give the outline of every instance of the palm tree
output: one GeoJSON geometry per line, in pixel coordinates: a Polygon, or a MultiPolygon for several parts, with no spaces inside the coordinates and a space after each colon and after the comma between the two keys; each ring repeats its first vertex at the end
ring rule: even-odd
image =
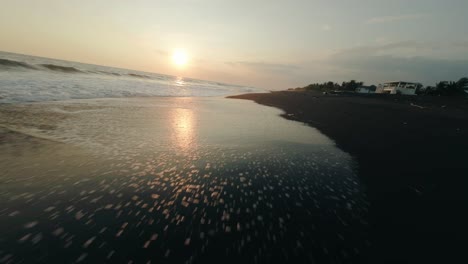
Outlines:
{"type": "Polygon", "coordinates": [[[457,82],[457,84],[458,88],[462,90],[466,93],[468,94],[468,78],[466,77],[462,78],[457,82]]]}
{"type": "Polygon", "coordinates": [[[460,96],[465,95],[465,91],[464,89],[465,85],[468,85],[468,79],[466,78],[462,78],[457,82],[449,81],[451,82],[444,81],[437,83],[436,88],[436,92],[438,95],[449,96],[460,96]]]}

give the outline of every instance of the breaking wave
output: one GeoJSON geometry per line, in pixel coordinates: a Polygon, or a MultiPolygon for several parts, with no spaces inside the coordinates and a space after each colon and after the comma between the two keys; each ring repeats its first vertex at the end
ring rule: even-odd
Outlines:
{"type": "MultiPolygon", "coordinates": [[[[110,71],[96,70],[88,70],[76,68],[76,67],[45,63],[32,65],[25,62],[18,61],[6,59],[0,59],[0,72],[4,70],[8,71],[13,70],[16,68],[35,70],[47,70],[62,73],[68,73],[72,74],[74,73],[93,74],[97,74],[113,76],[125,76],[134,78],[145,79],[151,79],[164,80],[167,78],[164,76],[151,76],[143,74],[131,73],[119,73],[110,71]]],[[[187,78],[185,79],[195,82],[203,82],[203,81],[187,78]]],[[[215,84],[220,84],[219,82],[215,84]]]]}
{"type": "Polygon", "coordinates": [[[62,66],[58,65],[50,64],[41,64],[39,65],[50,70],[55,71],[67,73],[83,73],[83,72],[73,67],[62,66]]]}
{"type": "Polygon", "coordinates": [[[266,92],[262,89],[189,78],[177,77],[168,75],[131,70],[60,60],[4,52],[0,52],[0,104],[7,103],[54,101],[77,99],[110,98],[158,96],[180,97],[225,96],[253,92],[266,92]]]}
{"type": "Polygon", "coordinates": [[[137,74],[129,73],[128,76],[139,78],[145,78],[149,79],[150,77],[149,76],[137,74]]]}
{"type": "MultiPolygon", "coordinates": [[[[115,72],[99,70],[97,71],[89,71],[83,69],[79,69],[75,67],[59,65],[55,64],[40,64],[32,65],[25,62],[18,61],[6,59],[0,59],[0,70],[11,70],[17,68],[35,70],[48,70],[56,72],[65,73],[69,73],[74,74],[72,73],[99,74],[103,74],[113,76],[126,76],[135,78],[146,79],[153,79],[150,76],[142,74],[131,73],[123,74],[115,72]]],[[[156,79],[161,79],[160,77],[156,79]]]]}
{"type": "MultiPolygon", "coordinates": [[[[83,70],[73,67],[46,63],[33,65],[25,62],[6,59],[0,59],[0,70],[13,70],[16,68],[20,69],[41,70],[48,70],[56,72],[65,73],[86,73],[105,74],[115,76],[121,76],[121,74],[113,72],[99,71],[89,71],[83,70]]],[[[127,74],[131,77],[144,78],[149,78],[149,76],[140,75],[136,74],[127,74]]]]}
{"type": "Polygon", "coordinates": [[[35,67],[27,63],[12,60],[4,59],[0,59],[0,69],[3,68],[23,68],[32,69],[36,69],[35,67]]]}

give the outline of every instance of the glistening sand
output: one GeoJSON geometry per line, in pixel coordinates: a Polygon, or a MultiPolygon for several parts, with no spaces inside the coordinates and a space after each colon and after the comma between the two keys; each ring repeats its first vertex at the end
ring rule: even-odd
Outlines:
{"type": "Polygon", "coordinates": [[[368,246],[366,217],[367,203],[363,190],[355,173],[353,160],[315,129],[280,117],[281,111],[246,101],[217,98],[177,98],[98,99],[10,105],[1,106],[0,183],[0,259],[4,262],[41,262],[45,263],[118,261],[139,263],[154,262],[253,262],[310,262],[333,263],[345,261],[357,261],[368,246]]]}

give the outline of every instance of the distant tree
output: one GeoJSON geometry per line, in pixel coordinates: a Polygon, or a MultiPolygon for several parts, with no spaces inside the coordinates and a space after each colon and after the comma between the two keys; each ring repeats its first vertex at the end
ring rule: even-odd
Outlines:
{"type": "Polygon", "coordinates": [[[348,82],[343,82],[342,85],[342,90],[351,91],[355,91],[358,87],[363,86],[364,83],[362,82],[357,82],[356,80],[352,80],[348,82]]]}
{"type": "Polygon", "coordinates": [[[468,78],[461,78],[460,80],[456,82],[450,81],[442,81],[438,83],[437,83],[435,87],[431,87],[429,86],[423,91],[419,94],[438,96],[464,96],[468,94],[465,91],[465,89],[468,89],[468,78]]]}
{"type": "Polygon", "coordinates": [[[310,84],[307,86],[302,89],[308,90],[327,91],[338,89],[339,89],[340,86],[334,82],[328,81],[329,82],[320,83],[316,83],[310,84]]]}
{"type": "MultiPolygon", "coordinates": [[[[364,84],[363,82],[357,82],[356,80],[352,80],[348,82],[343,82],[342,85],[330,81],[322,83],[313,83],[301,88],[297,88],[297,90],[302,90],[300,89],[308,90],[327,91],[338,90],[351,91],[355,91],[356,89],[364,84]]],[[[376,89],[376,86],[371,86],[371,89],[376,89]]]]}
{"type": "Polygon", "coordinates": [[[458,82],[448,81],[444,81],[437,83],[436,88],[438,95],[447,96],[460,96],[465,95],[462,85],[465,81],[461,80],[458,82]]]}
{"type": "Polygon", "coordinates": [[[458,88],[462,90],[466,93],[466,92],[468,89],[468,79],[467,77],[463,77],[465,78],[462,78],[458,81],[457,81],[456,85],[457,83],[458,88]]]}
{"type": "Polygon", "coordinates": [[[430,86],[428,86],[424,89],[425,90],[420,93],[423,95],[428,95],[435,96],[440,95],[440,94],[436,87],[430,86]]]}

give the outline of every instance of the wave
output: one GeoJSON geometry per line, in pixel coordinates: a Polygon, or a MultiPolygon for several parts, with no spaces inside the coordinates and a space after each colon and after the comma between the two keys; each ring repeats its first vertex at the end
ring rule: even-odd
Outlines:
{"type": "Polygon", "coordinates": [[[85,73],[77,68],[71,67],[52,64],[44,64],[32,65],[24,62],[12,60],[4,59],[0,59],[0,66],[2,66],[8,68],[24,68],[34,70],[40,70],[40,68],[45,68],[49,70],[62,72],[67,73],[85,73]]]}
{"type": "MultiPolygon", "coordinates": [[[[152,77],[147,75],[132,73],[122,74],[110,71],[104,71],[100,70],[96,71],[87,71],[83,70],[73,67],[54,64],[41,64],[33,65],[23,62],[5,59],[0,59],[0,70],[3,66],[3,68],[13,69],[11,68],[21,68],[35,70],[49,70],[57,72],[66,73],[83,73],[102,74],[114,76],[126,76],[135,78],[146,79],[152,79],[152,77]]],[[[160,79],[159,77],[155,79],[160,79]]]]}
{"type": "Polygon", "coordinates": [[[40,66],[44,67],[50,70],[55,71],[63,72],[68,73],[83,73],[85,72],[81,71],[76,68],[72,67],[63,66],[51,64],[40,64],[40,66]]]}
{"type": "Polygon", "coordinates": [[[204,80],[153,73],[88,64],[23,55],[4,53],[0,52],[0,105],[4,104],[64,100],[102,98],[115,98],[157,96],[195,97],[204,96],[224,96],[255,91],[261,91],[250,87],[239,86],[204,80]]]}
{"type": "Polygon", "coordinates": [[[121,76],[121,74],[113,72],[99,71],[95,72],[92,73],[96,73],[110,75],[117,76],[121,76]]]}
{"type": "Polygon", "coordinates": [[[133,73],[128,73],[130,74],[126,74],[129,76],[139,78],[151,79],[152,78],[146,75],[135,74],[133,73]]]}
{"type": "Polygon", "coordinates": [[[4,59],[0,59],[0,66],[3,66],[11,68],[17,67],[22,68],[32,69],[36,69],[35,67],[27,63],[23,62],[16,61],[4,59]]]}

